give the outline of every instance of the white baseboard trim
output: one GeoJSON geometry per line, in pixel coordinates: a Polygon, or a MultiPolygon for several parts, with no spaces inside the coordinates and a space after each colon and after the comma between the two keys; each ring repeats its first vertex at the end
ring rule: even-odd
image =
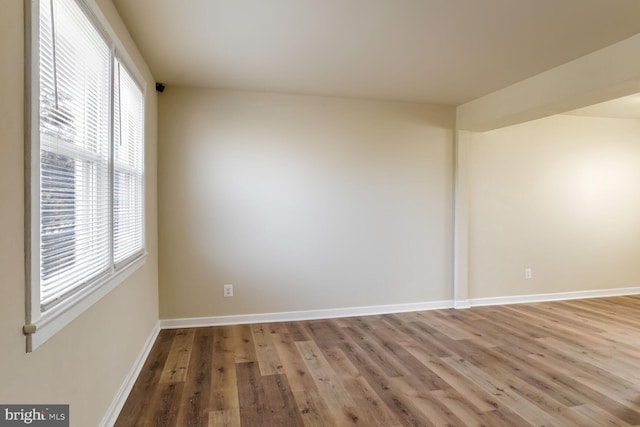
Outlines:
{"type": "Polygon", "coordinates": [[[581,299],[632,295],[636,295],[640,294],[640,287],[623,288],[568,292],[564,292],[541,294],[534,294],[513,296],[495,297],[470,299],[470,303],[472,307],[477,306],[502,305],[541,302],[581,299]]]}
{"type": "Polygon", "coordinates": [[[454,300],[453,303],[453,308],[458,309],[463,309],[470,308],[471,306],[471,301],[467,299],[468,300],[454,300]]]}
{"type": "Polygon", "coordinates": [[[262,323],[311,320],[348,317],[387,314],[453,308],[453,300],[440,301],[385,305],[315,310],[239,315],[205,317],[195,318],[169,319],[160,320],[161,329],[170,329],[196,327],[262,323]]]}
{"type": "Polygon", "coordinates": [[[102,427],[112,427],[115,423],[129,395],[156,340],[161,329],[159,320],[152,330],[134,364],[124,381],[102,420],[102,427]]]}
{"type": "Polygon", "coordinates": [[[386,314],[454,308],[459,309],[482,306],[518,304],[579,299],[633,295],[640,295],[640,287],[565,292],[484,298],[455,301],[449,300],[400,304],[314,310],[253,314],[188,318],[164,319],[160,321],[160,329],[168,329],[261,323],[312,320],[386,314]]]}

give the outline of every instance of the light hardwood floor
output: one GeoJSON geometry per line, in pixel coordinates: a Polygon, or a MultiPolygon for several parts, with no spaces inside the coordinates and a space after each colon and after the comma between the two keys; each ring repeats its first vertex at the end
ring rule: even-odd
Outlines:
{"type": "Polygon", "coordinates": [[[640,296],[473,308],[326,320],[170,330],[162,331],[118,419],[117,426],[366,426],[640,426],[640,296]]]}

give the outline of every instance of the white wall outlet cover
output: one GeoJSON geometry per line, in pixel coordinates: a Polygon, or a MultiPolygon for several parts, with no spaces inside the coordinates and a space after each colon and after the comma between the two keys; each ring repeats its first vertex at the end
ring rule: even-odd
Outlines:
{"type": "Polygon", "coordinates": [[[224,298],[225,297],[232,297],[234,292],[233,285],[231,284],[225,284],[223,287],[224,298]]]}

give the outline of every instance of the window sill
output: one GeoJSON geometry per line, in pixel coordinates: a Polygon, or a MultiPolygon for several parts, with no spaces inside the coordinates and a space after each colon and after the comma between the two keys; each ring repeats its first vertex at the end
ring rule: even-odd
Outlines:
{"type": "Polygon", "coordinates": [[[98,283],[70,298],[63,303],[42,314],[39,320],[30,325],[25,325],[24,329],[27,340],[27,352],[33,351],[57,333],[119,285],[137,270],[145,264],[147,254],[146,253],[132,261],[127,266],[116,272],[102,282],[98,283]]]}

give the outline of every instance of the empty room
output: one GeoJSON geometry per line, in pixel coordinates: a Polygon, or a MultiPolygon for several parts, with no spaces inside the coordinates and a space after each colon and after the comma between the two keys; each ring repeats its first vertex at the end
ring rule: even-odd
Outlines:
{"type": "Polygon", "coordinates": [[[640,3],[636,0],[346,0],[2,0],[0,7],[0,141],[0,425],[121,426],[640,426],[640,81],[640,3]]]}

